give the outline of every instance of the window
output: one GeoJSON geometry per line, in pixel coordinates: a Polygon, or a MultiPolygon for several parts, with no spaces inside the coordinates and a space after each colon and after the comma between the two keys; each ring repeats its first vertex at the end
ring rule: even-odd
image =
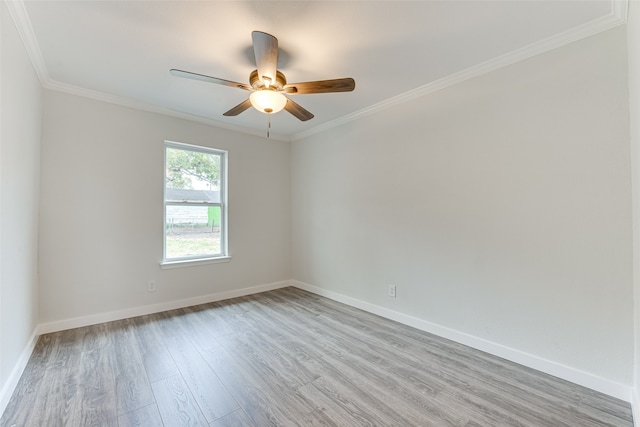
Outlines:
{"type": "Polygon", "coordinates": [[[227,151],[218,150],[173,142],[165,142],[164,216],[164,246],[163,265],[176,262],[219,259],[227,257],[226,211],[226,167],[227,151]]]}

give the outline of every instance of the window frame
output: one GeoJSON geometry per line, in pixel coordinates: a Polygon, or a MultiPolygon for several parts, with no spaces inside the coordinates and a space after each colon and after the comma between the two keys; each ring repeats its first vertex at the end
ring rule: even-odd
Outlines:
{"type": "Polygon", "coordinates": [[[163,173],[163,244],[161,268],[173,268],[191,265],[224,262],[230,260],[228,249],[228,181],[227,177],[228,163],[228,151],[220,149],[167,140],[165,140],[163,147],[164,166],[163,173]],[[167,218],[167,206],[216,206],[220,208],[220,253],[216,254],[206,254],[172,258],[167,259],[167,228],[166,224],[167,218]],[[220,156],[220,181],[219,186],[220,202],[191,201],[173,202],[167,202],[167,151],[169,148],[215,155],[220,156]]]}

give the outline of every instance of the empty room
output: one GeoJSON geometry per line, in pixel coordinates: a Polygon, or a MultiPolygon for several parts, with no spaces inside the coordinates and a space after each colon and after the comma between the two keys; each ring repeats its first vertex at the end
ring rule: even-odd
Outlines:
{"type": "Polygon", "coordinates": [[[491,426],[640,427],[640,2],[636,0],[310,1],[0,0],[0,426],[491,426]]]}

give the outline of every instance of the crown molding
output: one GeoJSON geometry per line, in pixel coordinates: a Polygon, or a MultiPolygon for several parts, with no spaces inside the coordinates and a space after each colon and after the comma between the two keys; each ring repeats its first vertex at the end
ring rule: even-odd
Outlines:
{"type": "MultiPolygon", "coordinates": [[[[7,6],[40,82],[44,88],[126,107],[191,121],[257,137],[265,138],[264,132],[233,125],[196,115],[177,111],[125,97],[117,96],[65,83],[52,79],[49,74],[23,0],[3,0],[7,6]]],[[[287,142],[291,141],[289,137],[271,131],[269,139],[287,142]]]]}
{"type": "Polygon", "coordinates": [[[14,0],[12,1],[4,0],[17,29],[19,35],[22,40],[28,55],[38,77],[44,87],[50,79],[49,74],[42,56],[40,48],[34,33],[33,28],[25,7],[23,0],[14,0]]]}
{"type": "Polygon", "coordinates": [[[632,0],[611,0],[611,4],[612,14],[615,17],[619,20],[621,24],[626,23],[628,19],[628,15],[629,3],[632,0]]]}
{"type": "Polygon", "coordinates": [[[618,26],[626,23],[629,0],[611,0],[611,14],[596,19],[545,39],[442,78],[342,117],[325,123],[293,135],[290,141],[297,141],[345,124],[363,117],[371,115],[462,82],[549,51],[618,26]]]}
{"type": "MultiPolygon", "coordinates": [[[[266,138],[264,132],[233,125],[198,115],[190,114],[135,100],[130,98],[113,95],[76,86],[64,83],[50,79],[44,86],[47,89],[70,94],[130,108],[163,115],[177,118],[199,123],[231,131],[250,135],[258,137],[266,138]]],[[[271,132],[269,139],[287,142],[290,142],[289,138],[283,135],[271,132]]]]}
{"type": "MultiPolygon", "coordinates": [[[[569,30],[450,75],[339,118],[287,137],[283,135],[272,134],[271,139],[282,141],[297,141],[387,109],[501,68],[624,24],[627,22],[629,0],[611,0],[611,13],[569,30]]],[[[265,137],[262,132],[228,124],[205,117],[176,111],[127,98],[108,94],[71,85],[53,80],[49,75],[48,71],[24,4],[24,0],[4,0],[12,17],[42,86],[46,88],[106,102],[192,121],[258,137],[265,137]]]]}

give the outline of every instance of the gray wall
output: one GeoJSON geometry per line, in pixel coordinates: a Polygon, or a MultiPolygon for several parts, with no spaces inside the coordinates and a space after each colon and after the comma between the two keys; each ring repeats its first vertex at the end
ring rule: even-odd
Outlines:
{"type": "MultiPolygon", "coordinates": [[[[630,120],[633,181],[633,200],[634,272],[634,286],[635,320],[634,325],[640,325],[640,3],[636,1],[629,4],[629,19],[627,27],[629,75],[630,120]]],[[[634,383],[634,406],[636,417],[640,417],[640,327],[635,326],[634,330],[635,334],[635,353],[634,364],[635,368],[634,383]]],[[[637,420],[636,425],[640,425],[637,420]]]]}
{"type": "Polygon", "coordinates": [[[633,376],[633,311],[630,162],[625,27],[620,27],[448,88],[292,144],[292,200],[293,278],[324,290],[335,292],[365,303],[389,309],[629,387],[633,376]],[[397,299],[387,297],[388,283],[397,284],[397,299]]]}
{"type": "Polygon", "coordinates": [[[4,389],[12,374],[21,374],[16,369],[24,351],[28,349],[38,321],[38,281],[37,258],[38,232],[38,195],[39,191],[42,95],[42,89],[4,2],[0,2],[1,21],[1,60],[0,163],[0,366],[0,390],[4,389]]]}
{"type": "MultiPolygon", "coordinates": [[[[640,362],[633,357],[634,323],[632,267],[631,158],[637,176],[638,121],[631,121],[634,156],[630,158],[626,36],[638,33],[637,22],[578,42],[290,145],[61,93],[41,89],[7,11],[2,2],[2,96],[0,160],[0,387],[5,387],[38,323],[54,322],[294,279],[548,360],[619,384],[632,385],[640,362]],[[159,269],[162,252],[162,142],[166,139],[230,150],[230,262],[172,270],[159,269]],[[388,282],[399,286],[396,300],[385,296],[388,282]],[[156,280],[158,292],[146,293],[147,280],[156,280]]],[[[638,109],[638,76],[630,77],[632,113],[638,109]]],[[[628,49],[631,70],[637,68],[638,46],[635,40],[628,49]]],[[[640,306],[640,293],[636,276],[636,303],[640,306]]]]}
{"type": "Polygon", "coordinates": [[[46,323],[236,290],[290,279],[290,144],[236,133],[205,125],[52,91],[45,91],[45,111],[43,121],[42,179],[40,223],[40,322],[46,323]],[[162,258],[164,139],[228,150],[229,222],[229,240],[230,262],[162,271],[159,264],[162,258]],[[148,280],[156,280],[158,292],[147,293],[148,280]]]}

